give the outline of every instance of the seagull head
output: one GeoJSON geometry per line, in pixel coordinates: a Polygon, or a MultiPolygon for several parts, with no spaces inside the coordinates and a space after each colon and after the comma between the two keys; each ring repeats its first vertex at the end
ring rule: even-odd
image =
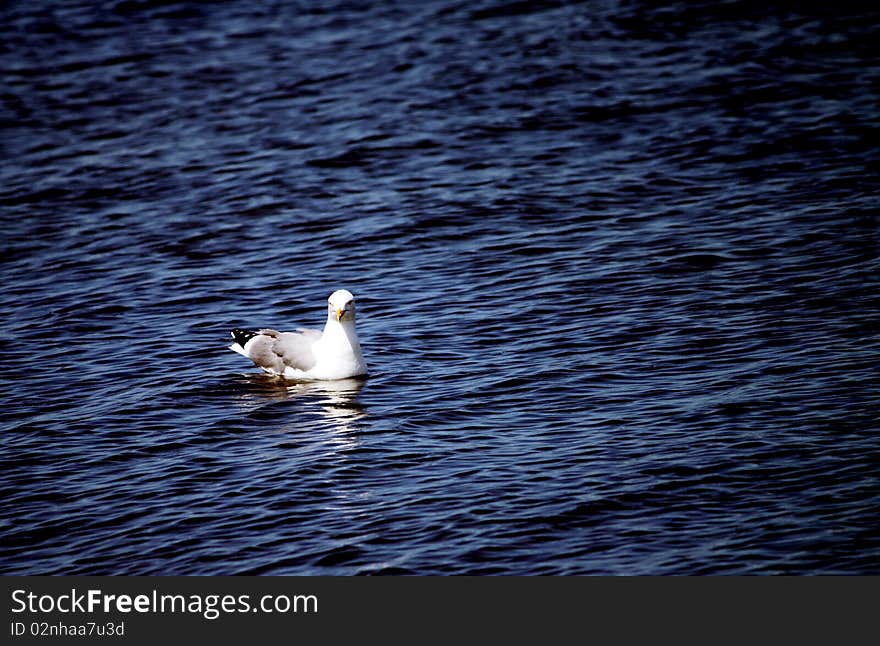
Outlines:
{"type": "Polygon", "coordinates": [[[347,290],[342,289],[334,292],[330,296],[328,300],[328,317],[340,322],[349,321],[354,321],[355,317],[355,305],[353,295],[347,290]]]}

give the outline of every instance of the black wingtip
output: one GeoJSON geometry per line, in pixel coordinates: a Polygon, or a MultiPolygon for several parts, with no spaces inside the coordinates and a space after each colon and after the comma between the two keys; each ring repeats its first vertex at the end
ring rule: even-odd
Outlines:
{"type": "Polygon", "coordinates": [[[258,334],[255,332],[238,328],[236,328],[231,331],[231,334],[235,341],[237,343],[243,348],[248,341],[253,337],[258,334]]]}

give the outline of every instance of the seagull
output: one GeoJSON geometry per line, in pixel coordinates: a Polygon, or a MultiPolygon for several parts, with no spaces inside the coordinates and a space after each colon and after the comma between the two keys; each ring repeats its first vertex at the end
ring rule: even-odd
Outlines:
{"type": "Polygon", "coordinates": [[[368,375],[355,327],[355,306],[353,294],[343,288],[332,293],[328,300],[328,315],[323,331],[299,328],[294,332],[280,332],[269,328],[253,331],[237,328],[232,330],[231,335],[235,342],[228,348],[250,359],[266,373],[297,380],[337,380],[368,375]]]}

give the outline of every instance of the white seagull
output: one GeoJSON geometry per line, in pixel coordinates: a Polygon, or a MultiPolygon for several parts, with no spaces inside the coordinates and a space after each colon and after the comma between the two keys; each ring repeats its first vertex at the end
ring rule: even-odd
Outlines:
{"type": "Polygon", "coordinates": [[[367,375],[367,371],[355,327],[355,308],[354,297],[349,291],[342,289],[331,294],[328,300],[328,316],[323,331],[298,328],[296,332],[279,332],[273,329],[261,329],[256,332],[237,328],[232,330],[231,334],[235,342],[228,348],[250,359],[261,369],[270,374],[301,380],[336,380],[367,375]]]}

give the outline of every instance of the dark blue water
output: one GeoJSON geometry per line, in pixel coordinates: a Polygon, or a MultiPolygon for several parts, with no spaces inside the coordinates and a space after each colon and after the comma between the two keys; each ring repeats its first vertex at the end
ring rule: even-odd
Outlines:
{"type": "Polygon", "coordinates": [[[880,12],[858,12],[838,3],[681,3],[662,8],[637,2],[169,2],[127,0],[100,2],[11,2],[0,8],[0,209],[2,213],[0,567],[3,574],[552,574],[880,574],[880,12]],[[369,380],[318,384],[275,382],[226,348],[231,327],[321,327],[328,293],[342,286],[355,293],[369,380]]]}

